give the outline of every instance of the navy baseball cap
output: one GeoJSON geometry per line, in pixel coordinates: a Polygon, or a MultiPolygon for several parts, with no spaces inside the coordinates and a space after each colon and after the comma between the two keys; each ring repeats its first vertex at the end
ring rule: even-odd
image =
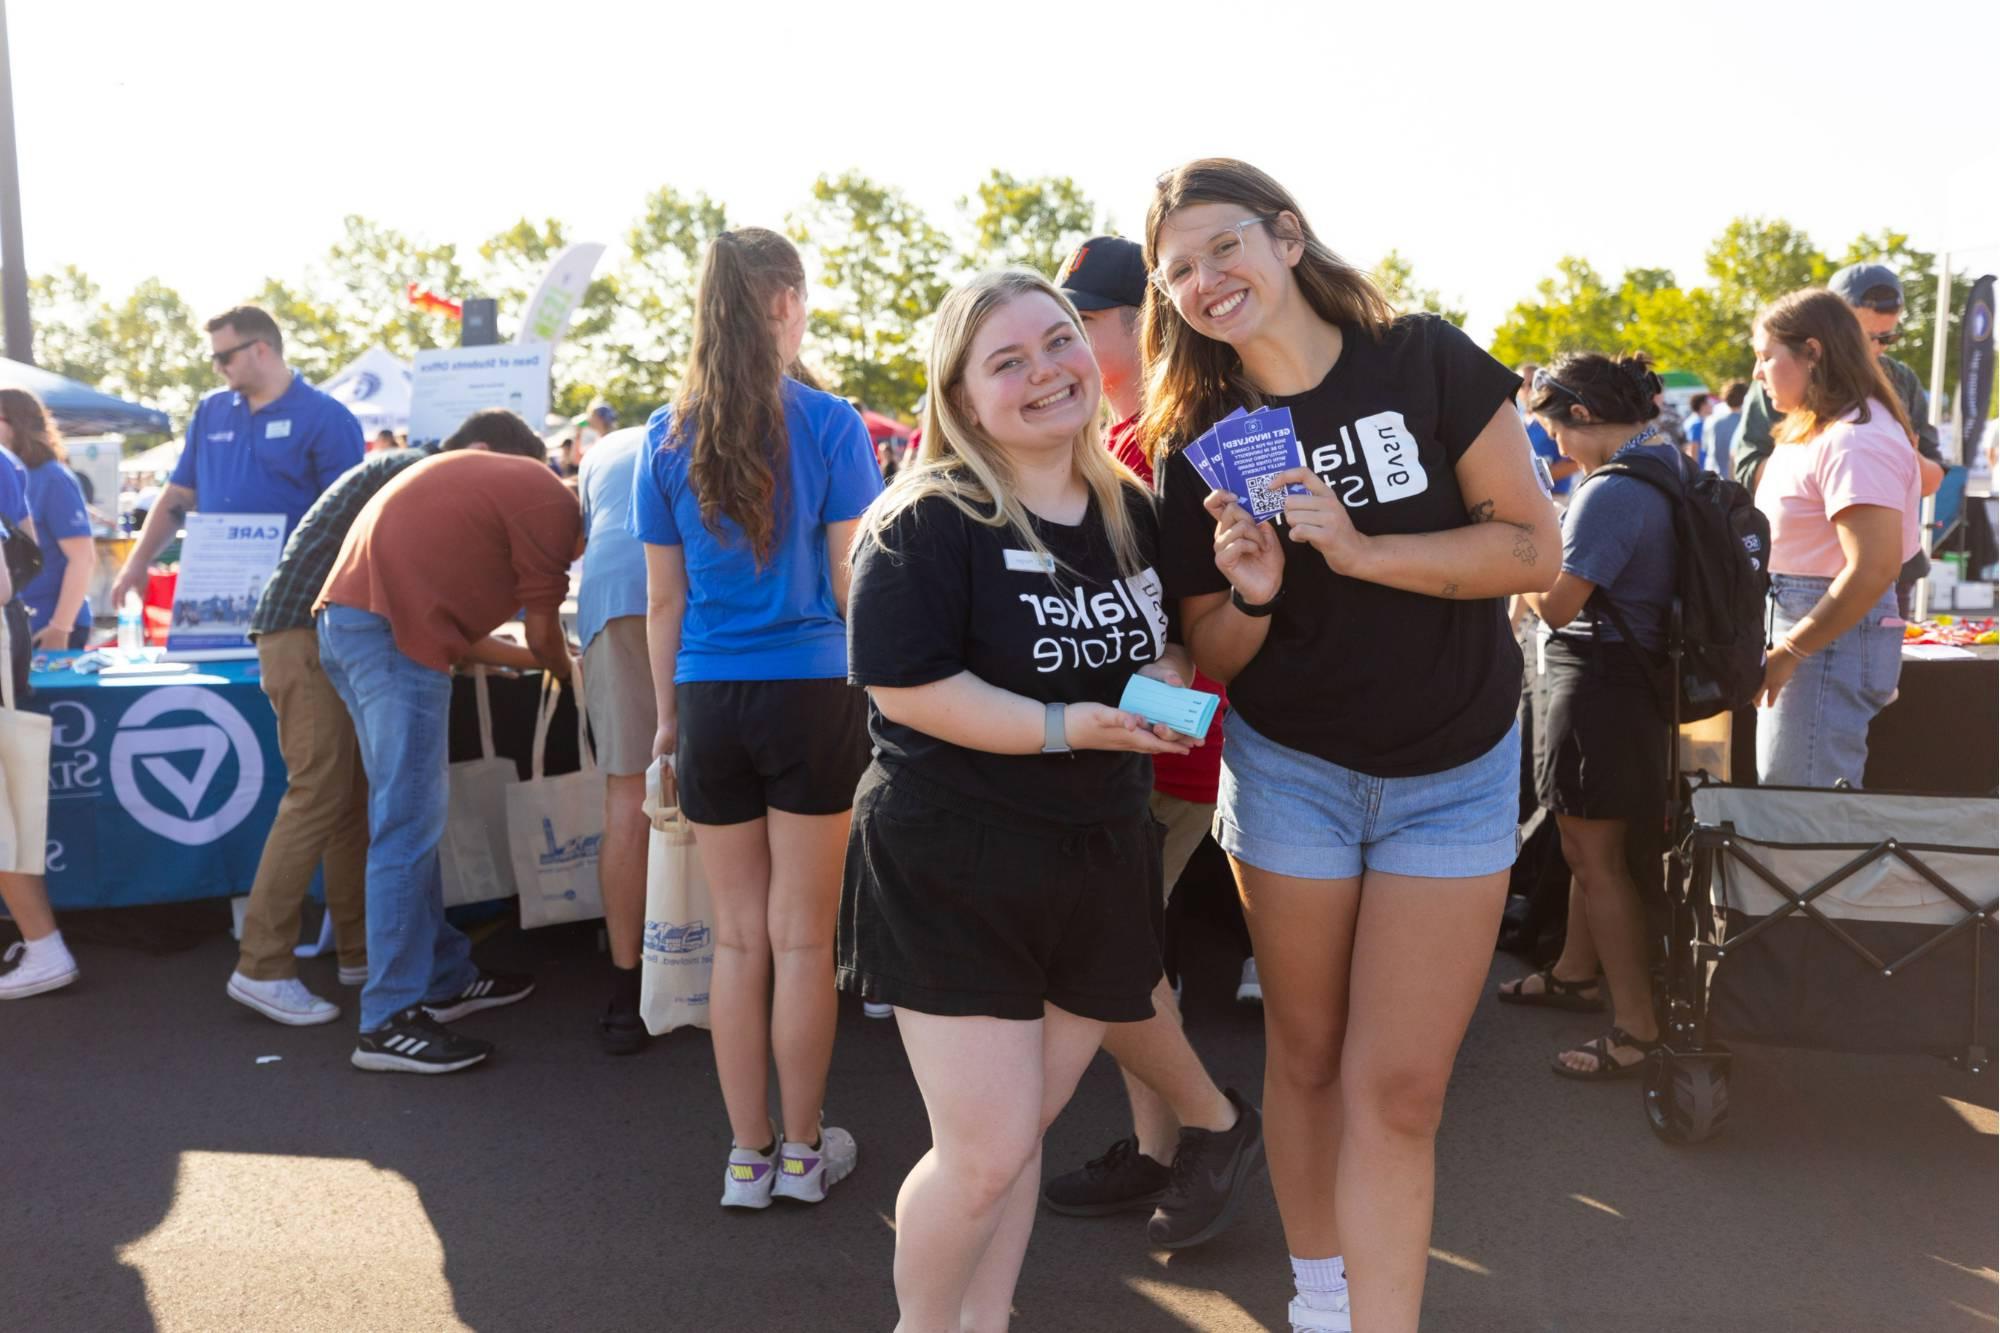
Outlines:
{"type": "Polygon", "coordinates": [[[1064,263],[1057,285],[1079,310],[1102,310],[1123,307],[1138,307],[1143,304],[1148,280],[1141,245],[1118,236],[1096,236],[1082,243],[1064,263]]]}
{"type": "Polygon", "coordinates": [[[1880,263],[1857,263],[1841,268],[1830,276],[1826,285],[1852,307],[1871,309],[1886,314],[1900,312],[1904,305],[1904,291],[1900,280],[1892,269],[1880,263]]]}

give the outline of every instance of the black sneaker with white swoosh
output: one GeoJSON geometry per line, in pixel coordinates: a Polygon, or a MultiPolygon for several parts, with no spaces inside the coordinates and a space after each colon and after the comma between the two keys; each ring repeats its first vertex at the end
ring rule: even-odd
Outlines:
{"type": "Polygon", "coordinates": [[[512,1004],[526,998],[534,989],[534,979],[525,975],[482,972],[475,980],[454,996],[435,1001],[425,1001],[421,1007],[437,1022],[448,1023],[478,1011],[512,1004]]]}
{"type": "Polygon", "coordinates": [[[454,1033],[437,1022],[420,1006],[413,1006],[394,1015],[388,1024],[373,1033],[362,1033],[350,1061],[357,1068],[374,1071],[434,1074],[454,1072],[481,1062],[494,1051],[492,1043],[454,1033]]]}

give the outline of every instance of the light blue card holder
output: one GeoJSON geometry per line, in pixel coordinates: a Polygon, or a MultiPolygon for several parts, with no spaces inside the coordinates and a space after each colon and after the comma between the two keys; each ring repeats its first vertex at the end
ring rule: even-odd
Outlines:
{"type": "Polygon", "coordinates": [[[1136,674],[1130,678],[1121,698],[1119,707],[1144,719],[1198,739],[1205,737],[1219,704],[1218,696],[1208,692],[1171,686],[1147,676],[1136,674]]]}

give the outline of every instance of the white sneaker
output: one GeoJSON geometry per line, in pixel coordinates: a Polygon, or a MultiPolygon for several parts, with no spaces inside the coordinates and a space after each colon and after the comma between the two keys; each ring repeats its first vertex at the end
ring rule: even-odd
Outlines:
{"type": "Polygon", "coordinates": [[[782,1137],[775,1123],[772,1127],[773,1146],[769,1155],[760,1154],[753,1149],[732,1146],[725,1173],[725,1187],[720,1202],[723,1207],[763,1209],[769,1206],[778,1169],[780,1152],[778,1140],[782,1137]]]}
{"type": "Polygon", "coordinates": [[[369,978],[369,969],[365,966],[354,968],[342,966],[338,968],[338,980],[340,985],[344,987],[357,988],[365,986],[369,978]]]}
{"type": "Polygon", "coordinates": [[[1351,1333],[1348,1293],[1344,1289],[1334,1297],[1336,1309],[1320,1309],[1305,1305],[1301,1299],[1295,1297],[1288,1307],[1288,1315],[1293,1333],[1351,1333]]]}
{"type": "Polygon", "coordinates": [[[267,981],[254,980],[237,972],[232,975],[225,990],[229,997],[279,1023],[291,1026],[317,1025],[333,1021],[339,1017],[340,1010],[338,1006],[313,994],[296,978],[267,981]]]}
{"type": "Polygon", "coordinates": [[[1235,997],[1238,1003],[1263,1005],[1263,995],[1256,962],[1253,956],[1245,959],[1235,997]]]}
{"type": "Polygon", "coordinates": [[[776,1196],[807,1203],[822,1202],[830,1188],[851,1173],[857,1162],[858,1148],[852,1134],[838,1127],[822,1127],[820,1146],[816,1149],[806,1144],[788,1141],[783,1144],[780,1154],[778,1177],[774,1192],[776,1196]]]}
{"type": "Polygon", "coordinates": [[[894,1010],[892,1005],[873,1002],[864,1002],[863,1008],[865,1017],[880,1020],[893,1018],[894,1010]]]}
{"type": "Polygon", "coordinates": [[[0,1000],[18,999],[51,991],[69,985],[79,977],[79,971],[74,960],[59,936],[49,936],[31,945],[24,940],[11,944],[0,959],[0,1000]]]}

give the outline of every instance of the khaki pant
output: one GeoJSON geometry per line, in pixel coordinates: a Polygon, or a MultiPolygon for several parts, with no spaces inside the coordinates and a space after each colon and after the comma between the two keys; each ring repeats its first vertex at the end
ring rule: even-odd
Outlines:
{"type": "Polygon", "coordinates": [[[1151,813],[1165,826],[1163,853],[1163,900],[1169,899],[1178,880],[1205,836],[1209,833],[1215,810],[1214,803],[1195,803],[1156,789],[1150,796],[1151,813]]]}
{"type": "Polygon", "coordinates": [[[316,631],[303,629],[261,634],[257,641],[263,688],[276,712],[280,749],[290,780],[264,847],[243,923],[239,971],[254,980],[277,980],[297,975],[293,950],[299,938],[302,907],[316,869],[323,864],[325,893],[341,967],[367,967],[364,888],[368,833],[366,781],[353,722],[321,669],[316,631]]]}

